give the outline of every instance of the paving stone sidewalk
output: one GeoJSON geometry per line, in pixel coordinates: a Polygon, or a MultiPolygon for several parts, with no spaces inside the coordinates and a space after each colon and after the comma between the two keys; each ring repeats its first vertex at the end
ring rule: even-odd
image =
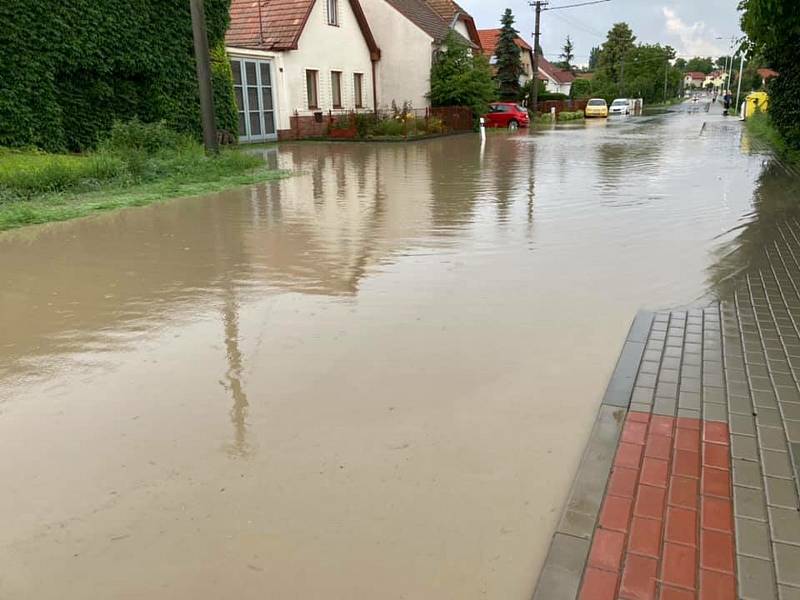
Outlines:
{"type": "Polygon", "coordinates": [[[800,445],[800,289],[792,277],[800,268],[788,244],[767,250],[767,266],[744,278],[730,299],[703,309],[638,315],[623,348],[534,595],[535,600],[646,599],[800,599],[800,515],[798,504],[800,445]]]}

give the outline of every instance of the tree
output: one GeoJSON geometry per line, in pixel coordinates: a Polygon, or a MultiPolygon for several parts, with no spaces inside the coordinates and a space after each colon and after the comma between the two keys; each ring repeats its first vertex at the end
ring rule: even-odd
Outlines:
{"type": "Polygon", "coordinates": [[[592,82],[587,79],[576,79],[572,84],[570,91],[570,97],[573,99],[581,99],[590,97],[592,94],[592,82]]]}
{"type": "Polygon", "coordinates": [[[677,58],[674,63],[674,68],[679,69],[684,72],[687,71],[687,62],[685,59],[681,58],[677,58]]]}
{"type": "Polygon", "coordinates": [[[596,46],[591,48],[589,58],[588,66],[590,71],[592,71],[596,69],[598,65],[601,48],[596,46]]]}
{"type": "Polygon", "coordinates": [[[672,69],[671,62],[675,55],[675,50],[669,46],[664,47],[659,44],[640,44],[628,51],[625,66],[625,77],[618,92],[623,96],[630,96],[644,99],[646,103],[659,102],[664,101],[664,83],[666,78],[668,97],[676,94],[680,79],[680,74],[676,69],[673,75],[672,69]]]}
{"type": "Polygon", "coordinates": [[[560,56],[562,60],[559,66],[563,69],[572,72],[575,70],[573,65],[574,55],[574,45],[570,38],[569,34],[567,37],[560,56]]]}
{"type": "Polygon", "coordinates": [[[511,9],[507,8],[501,18],[502,27],[494,53],[496,60],[496,79],[499,85],[500,96],[505,100],[516,100],[520,93],[520,86],[519,79],[523,72],[521,57],[521,50],[517,44],[518,32],[514,27],[514,17],[511,9]]]}
{"type": "Polygon", "coordinates": [[[730,63],[730,56],[721,56],[716,59],[715,63],[715,67],[720,70],[723,70],[729,67],[730,63]]]}
{"type": "Polygon", "coordinates": [[[708,74],[714,69],[714,60],[710,57],[694,57],[687,62],[686,71],[697,72],[708,74]]]}
{"type": "Polygon", "coordinates": [[[628,54],[635,46],[636,37],[627,23],[622,22],[614,25],[607,35],[606,41],[603,45],[600,52],[598,62],[598,68],[608,80],[616,84],[620,84],[624,76],[624,64],[628,54]]]}
{"type": "Polygon", "coordinates": [[[429,96],[433,106],[468,106],[476,117],[485,113],[489,104],[495,97],[497,91],[492,76],[488,61],[482,53],[473,53],[463,38],[451,29],[444,41],[443,49],[438,53],[431,69],[431,91],[429,96]]]}
{"type": "Polygon", "coordinates": [[[587,95],[586,84],[581,84],[576,90],[574,82],[575,97],[588,95],[604,98],[609,102],[616,97],[629,97],[643,98],[646,103],[660,102],[679,95],[684,72],[678,66],[675,49],[669,46],[642,44],[636,44],[634,34],[626,24],[622,23],[614,26],[600,52],[598,67],[587,95]]]}
{"type": "Polygon", "coordinates": [[[742,12],[741,27],[748,37],[747,49],[750,55],[760,53],[764,58],[766,65],[778,72],[779,76],[770,82],[769,87],[770,99],[769,116],[775,127],[790,147],[800,150],[800,64],[797,60],[797,49],[800,45],[800,13],[797,9],[797,0],[742,0],[739,7],[742,12]]]}

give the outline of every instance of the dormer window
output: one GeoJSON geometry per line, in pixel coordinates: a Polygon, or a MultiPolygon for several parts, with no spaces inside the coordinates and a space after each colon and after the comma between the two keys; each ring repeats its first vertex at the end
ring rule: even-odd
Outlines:
{"type": "Polygon", "coordinates": [[[338,0],[327,0],[327,12],[328,24],[331,26],[339,26],[338,15],[338,0]]]}

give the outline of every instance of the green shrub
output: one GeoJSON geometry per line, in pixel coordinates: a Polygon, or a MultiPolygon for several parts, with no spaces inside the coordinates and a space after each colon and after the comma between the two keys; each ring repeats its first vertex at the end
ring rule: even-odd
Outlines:
{"type": "Polygon", "coordinates": [[[127,122],[115,121],[109,132],[101,142],[100,147],[101,151],[123,154],[139,151],[149,153],[156,153],[166,149],[173,150],[190,143],[191,139],[184,134],[180,134],[171,129],[162,121],[154,123],[143,123],[137,117],[127,122]]]}
{"type": "Polygon", "coordinates": [[[564,111],[557,115],[558,121],[565,121],[580,120],[584,118],[584,112],[579,110],[574,112],[564,111]]]}
{"type": "Polygon", "coordinates": [[[433,116],[427,118],[427,120],[422,120],[425,124],[423,130],[430,134],[442,134],[445,130],[444,122],[440,118],[433,116]]]}
{"type": "Polygon", "coordinates": [[[384,119],[378,121],[373,125],[371,133],[376,136],[402,136],[406,134],[406,128],[403,122],[393,119],[384,119]]]}
{"type": "Polygon", "coordinates": [[[364,138],[368,136],[376,122],[376,116],[372,113],[356,113],[353,117],[354,122],[357,132],[357,136],[360,138],[364,138]]]}
{"type": "Polygon", "coordinates": [[[341,115],[329,123],[329,130],[347,130],[351,128],[353,124],[350,115],[341,115]]]}

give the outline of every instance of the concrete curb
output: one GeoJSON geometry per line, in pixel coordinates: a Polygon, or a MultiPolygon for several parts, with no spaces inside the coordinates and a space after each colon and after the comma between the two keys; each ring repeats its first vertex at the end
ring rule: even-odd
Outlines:
{"type": "Polygon", "coordinates": [[[620,435],[629,406],[637,373],[643,356],[648,334],[655,315],[651,312],[641,311],[635,317],[610,380],[565,506],[554,536],[532,600],[574,600],[577,596],[620,435]]]}

